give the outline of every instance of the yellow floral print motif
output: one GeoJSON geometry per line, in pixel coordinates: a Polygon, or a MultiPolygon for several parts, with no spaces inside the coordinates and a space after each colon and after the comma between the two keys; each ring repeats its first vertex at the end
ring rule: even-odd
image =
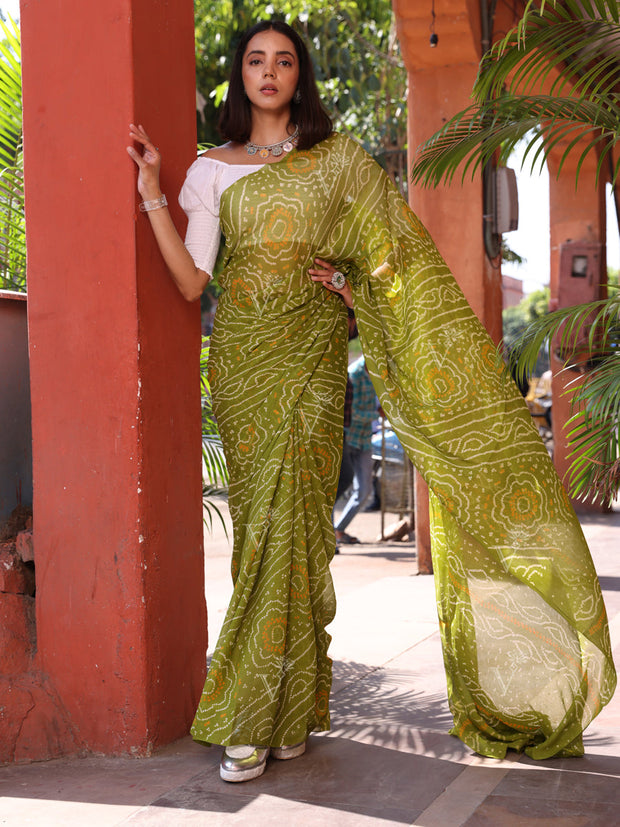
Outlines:
{"type": "Polygon", "coordinates": [[[540,505],[539,499],[535,492],[525,487],[521,487],[513,492],[508,499],[508,508],[510,515],[515,523],[523,523],[530,524],[533,519],[539,515],[540,505]]]}
{"type": "Polygon", "coordinates": [[[285,617],[280,616],[271,618],[264,623],[262,627],[262,649],[273,655],[283,655],[285,650],[287,622],[285,617]]]}
{"type": "Polygon", "coordinates": [[[446,370],[437,367],[433,368],[429,368],[425,381],[432,397],[436,399],[444,398],[453,394],[456,386],[453,378],[446,370]]]}
{"type": "Polygon", "coordinates": [[[315,698],[315,708],[317,717],[319,720],[323,718],[328,714],[329,702],[329,691],[322,689],[317,691],[315,698]]]}
{"type": "Polygon", "coordinates": [[[245,427],[241,432],[239,440],[239,448],[242,452],[247,453],[251,450],[256,439],[256,431],[254,426],[251,424],[245,427]],[[247,437],[244,433],[245,430],[247,433],[247,437]]]}
{"type": "Polygon", "coordinates": [[[238,277],[232,280],[230,288],[230,296],[233,304],[239,307],[251,307],[252,303],[252,298],[249,285],[242,279],[238,277]]]}
{"type": "Polygon", "coordinates": [[[309,583],[308,572],[306,567],[296,563],[291,564],[291,574],[290,597],[295,600],[306,600],[309,596],[309,583]]]}
{"type": "Polygon", "coordinates": [[[269,215],[264,227],[262,234],[262,241],[266,246],[272,250],[282,250],[289,246],[293,236],[293,232],[295,228],[295,223],[293,217],[289,211],[283,207],[276,207],[269,215]]]}
{"type": "Polygon", "coordinates": [[[491,343],[486,343],[481,346],[480,353],[482,358],[487,367],[495,373],[499,375],[503,372],[503,366],[497,350],[491,343]]]}
{"type": "Polygon", "coordinates": [[[445,489],[441,487],[436,485],[434,488],[434,492],[439,499],[440,499],[443,506],[450,513],[454,513],[456,507],[455,505],[455,501],[451,494],[445,489]]]}
{"type": "Polygon", "coordinates": [[[304,151],[297,151],[289,154],[282,164],[286,164],[287,168],[297,177],[311,173],[317,168],[317,159],[314,154],[304,151]]]}
{"type": "Polygon", "coordinates": [[[225,682],[221,670],[215,668],[210,670],[207,679],[205,683],[201,703],[212,703],[216,701],[224,688],[225,682]]]}
{"type": "Polygon", "coordinates": [[[332,456],[322,444],[321,445],[315,444],[314,447],[314,455],[317,462],[317,468],[318,472],[321,477],[327,476],[331,473],[332,465],[332,456]]]}

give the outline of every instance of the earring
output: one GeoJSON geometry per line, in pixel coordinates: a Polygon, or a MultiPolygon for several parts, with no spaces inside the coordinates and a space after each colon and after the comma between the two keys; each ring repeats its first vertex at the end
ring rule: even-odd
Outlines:
{"type": "Polygon", "coordinates": [[[301,93],[299,89],[297,89],[294,94],[293,98],[293,102],[296,104],[300,103],[302,99],[301,93]]]}

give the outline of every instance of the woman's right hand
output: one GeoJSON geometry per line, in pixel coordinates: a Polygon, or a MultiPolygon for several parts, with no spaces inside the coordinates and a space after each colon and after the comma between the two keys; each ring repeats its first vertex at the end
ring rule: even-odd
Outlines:
{"type": "Polygon", "coordinates": [[[159,178],[161,163],[161,156],[158,149],[151,141],[143,126],[130,124],[130,136],[132,140],[144,147],[142,155],[132,146],[127,146],[127,152],[137,165],[139,170],[137,186],[140,194],[144,200],[152,200],[161,197],[159,178]]]}
{"type": "Polygon", "coordinates": [[[316,282],[321,282],[326,289],[340,295],[347,307],[353,308],[352,290],[346,278],[342,287],[338,288],[334,286],[332,280],[334,273],[338,272],[333,264],[318,257],[314,259],[314,267],[308,270],[312,280],[316,282]]]}

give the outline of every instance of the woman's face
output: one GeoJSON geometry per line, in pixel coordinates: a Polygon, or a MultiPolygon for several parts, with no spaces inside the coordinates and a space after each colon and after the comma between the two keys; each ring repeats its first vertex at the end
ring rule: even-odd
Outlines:
{"type": "Polygon", "coordinates": [[[258,108],[277,112],[288,107],[297,88],[299,77],[299,63],[293,43],[288,37],[274,30],[266,30],[255,35],[249,42],[243,57],[242,70],[242,77],[246,93],[252,105],[258,108]]]}

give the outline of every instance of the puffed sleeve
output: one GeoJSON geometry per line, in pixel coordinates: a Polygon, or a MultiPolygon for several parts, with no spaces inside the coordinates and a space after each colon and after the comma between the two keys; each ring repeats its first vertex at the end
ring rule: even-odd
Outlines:
{"type": "Polygon", "coordinates": [[[216,193],[217,177],[220,165],[205,158],[198,158],[189,169],[178,200],[188,218],[188,223],[185,240],[185,244],[197,268],[212,275],[219,247],[221,230],[220,230],[218,197],[216,193]]]}

